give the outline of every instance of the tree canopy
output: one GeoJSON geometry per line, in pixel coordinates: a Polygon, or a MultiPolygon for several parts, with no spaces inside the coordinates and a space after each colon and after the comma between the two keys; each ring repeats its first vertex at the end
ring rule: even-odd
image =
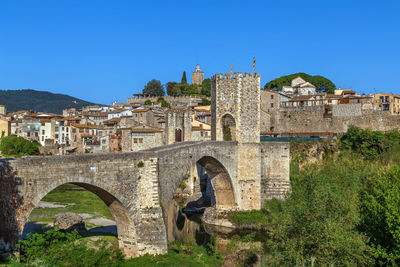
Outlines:
{"type": "Polygon", "coordinates": [[[0,139],[0,151],[2,152],[3,156],[14,156],[33,155],[39,152],[39,148],[40,146],[41,145],[36,142],[32,142],[21,137],[14,136],[12,135],[13,136],[8,136],[0,139]]]}
{"type": "Polygon", "coordinates": [[[277,78],[265,84],[264,89],[266,89],[281,90],[283,86],[290,86],[292,80],[298,77],[300,77],[306,81],[311,83],[317,87],[317,92],[326,92],[330,94],[333,94],[336,87],[334,83],[328,79],[322,76],[318,75],[313,76],[305,73],[296,73],[277,78]]]}
{"type": "Polygon", "coordinates": [[[164,88],[160,81],[155,79],[154,79],[150,81],[149,81],[144,88],[143,91],[144,94],[152,94],[156,96],[164,96],[165,92],[164,93],[164,88]]]}
{"type": "Polygon", "coordinates": [[[201,90],[201,94],[207,96],[211,96],[211,79],[207,78],[203,80],[201,90]]]}

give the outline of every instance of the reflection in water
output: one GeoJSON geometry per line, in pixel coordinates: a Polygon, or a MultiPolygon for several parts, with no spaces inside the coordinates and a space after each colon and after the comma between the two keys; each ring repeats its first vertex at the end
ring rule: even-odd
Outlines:
{"type": "Polygon", "coordinates": [[[205,171],[205,169],[199,164],[197,164],[198,177],[200,178],[200,185],[201,197],[194,201],[189,202],[178,214],[176,221],[177,228],[181,231],[185,228],[187,235],[192,236],[195,238],[197,245],[206,246],[208,245],[211,239],[211,235],[208,233],[206,231],[202,221],[202,216],[206,208],[215,205],[215,198],[210,178],[205,171]]]}

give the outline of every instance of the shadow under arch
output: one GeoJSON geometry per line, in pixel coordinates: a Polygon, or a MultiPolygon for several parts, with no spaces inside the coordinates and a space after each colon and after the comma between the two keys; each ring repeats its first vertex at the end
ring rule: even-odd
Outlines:
{"type": "MultiPolygon", "coordinates": [[[[100,198],[106,205],[109,209],[116,223],[117,229],[117,233],[119,248],[124,252],[126,256],[131,257],[138,256],[135,237],[136,237],[136,234],[133,220],[132,220],[128,210],[126,208],[117,198],[107,191],[95,185],[85,183],[77,182],[69,182],[60,184],[53,188],[46,190],[46,193],[42,196],[38,196],[39,199],[36,204],[32,203],[29,208],[29,209],[25,215],[25,225],[30,215],[34,208],[36,208],[41,199],[55,189],[60,186],[66,184],[72,184],[83,188],[94,194],[100,198]]],[[[23,226],[20,233],[20,236],[22,236],[23,226]]]]}
{"type": "Polygon", "coordinates": [[[169,242],[176,240],[184,241],[186,237],[190,236],[194,237],[199,245],[204,242],[205,239],[209,239],[209,234],[204,232],[204,228],[200,218],[207,208],[212,207],[222,210],[226,209],[230,210],[237,206],[236,197],[231,177],[228,171],[220,161],[211,156],[202,156],[199,160],[194,159],[191,163],[192,170],[197,170],[196,174],[197,178],[186,175],[181,176],[181,181],[193,178],[193,185],[192,189],[188,188],[182,190],[182,188],[177,188],[173,198],[169,204],[167,219],[167,236],[169,242]]]}
{"type": "Polygon", "coordinates": [[[213,157],[209,156],[204,156],[197,161],[198,164],[205,169],[206,174],[208,175],[212,185],[215,201],[216,208],[231,208],[237,206],[237,204],[231,178],[228,171],[222,164],[222,163],[213,157]]]}

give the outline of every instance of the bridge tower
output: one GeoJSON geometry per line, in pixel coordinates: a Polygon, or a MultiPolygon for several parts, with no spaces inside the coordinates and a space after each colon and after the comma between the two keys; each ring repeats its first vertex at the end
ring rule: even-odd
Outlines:
{"type": "Polygon", "coordinates": [[[212,140],[221,141],[238,141],[237,176],[238,185],[235,190],[236,192],[238,208],[243,210],[256,209],[260,209],[261,205],[261,169],[260,160],[261,156],[260,145],[260,73],[234,73],[233,78],[231,73],[223,75],[218,73],[212,77],[212,103],[211,108],[212,112],[212,140]]]}
{"type": "Polygon", "coordinates": [[[229,73],[224,76],[221,74],[217,74],[212,77],[212,140],[228,140],[237,141],[240,143],[258,143],[260,140],[260,73],[245,73],[244,77],[242,73],[234,73],[234,77],[229,73]]]}

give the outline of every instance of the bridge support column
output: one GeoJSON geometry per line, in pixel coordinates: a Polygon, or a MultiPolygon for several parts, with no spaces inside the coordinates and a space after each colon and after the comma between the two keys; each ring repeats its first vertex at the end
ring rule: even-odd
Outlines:
{"type": "Polygon", "coordinates": [[[238,208],[242,210],[257,210],[261,208],[260,193],[261,171],[260,152],[260,148],[259,144],[242,144],[238,143],[238,164],[237,168],[238,180],[237,194],[238,208]]]}

